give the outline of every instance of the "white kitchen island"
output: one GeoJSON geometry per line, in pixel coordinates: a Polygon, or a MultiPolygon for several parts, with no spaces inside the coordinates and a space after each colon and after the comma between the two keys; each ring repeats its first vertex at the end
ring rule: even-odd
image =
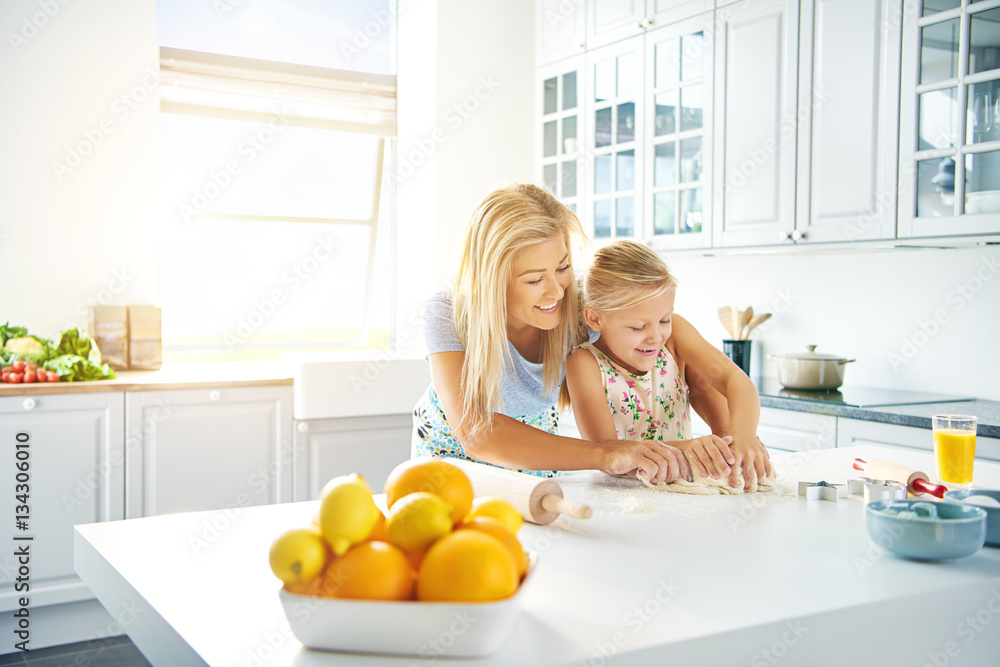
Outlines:
{"type": "MultiPolygon", "coordinates": [[[[596,514],[585,522],[562,518],[551,526],[525,525],[518,537],[540,558],[513,634],[501,652],[480,661],[441,660],[447,665],[606,665],[888,665],[979,666],[1000,664],[1000,549],[985,547],[971,557],[946,563],[917,562],[894,557],[870,541],[865,530],[863,500],[849,496],[835,503],[799,498],[792,487],[797,480],[840,482],[859,475],[850,465],[854,457],[887,459],[932,472],[929,453],[890,448],[855,447],[820,451],[772,454],[788,490],[786,497],[686,497],[645,489],[636,482],[588,472],[560,478],[567,497],[591,503],[596,514]]],[[[306,651],[290,632],[267,561],[268,546],[280,531],[306,524],[317,511],[318,501],[224,511],[178,514],[76,527],[75,569],[153,665],[259,666],[264,665],[412,665],[447,657],[448,633],[461,631],[461,624],[429,633],[425,659],[306,651]]],[[[1000,465],[977,462],[976,486],[1000,488],[1000,465]]]]}

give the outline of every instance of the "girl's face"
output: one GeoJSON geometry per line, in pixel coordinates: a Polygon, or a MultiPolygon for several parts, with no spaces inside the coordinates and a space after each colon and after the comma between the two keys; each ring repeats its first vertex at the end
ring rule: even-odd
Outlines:
{"type": "Polygon", "coordinates": [[[634,374],[643,375],[654,367],[659,352],[671,335],[672,329],[671,319],[674,308],[675,290],[670,289],[660,295],[650,298],[632,307],[607,313],[598,313],[592,308],[586,308],[584,315],[590,327],[601,334],[596,345],[616,362],[634,374]]]}
{"type": "Polygon", "coordinates": [[[513,263],[512,274],[507,291],[507,330],[519,330],[528,325],[543,330],[555,329],[561,322],[561,304],[565,291],[573,278],[566,245],[562,237],[556,236],[548,240],[531,245],[522,250],[513,263]]]}

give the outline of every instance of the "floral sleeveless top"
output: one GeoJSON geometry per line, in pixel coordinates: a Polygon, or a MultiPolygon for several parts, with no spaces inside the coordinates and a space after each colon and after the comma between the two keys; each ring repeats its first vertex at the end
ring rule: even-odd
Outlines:
{"type": "Polygon", "coordinates": [[[596,358],[601,374],[608,403],[619,439],[630,440],[656,440],[661,441],[684,440],[691,438],[691,424],[689,408],[689,388],[681,376],[675,359],[665,347],[660,350],[654,368],[644,375],[636,375],[621,367],[591,343],[579,345],[578,350],[587,350],[596,358]]]}

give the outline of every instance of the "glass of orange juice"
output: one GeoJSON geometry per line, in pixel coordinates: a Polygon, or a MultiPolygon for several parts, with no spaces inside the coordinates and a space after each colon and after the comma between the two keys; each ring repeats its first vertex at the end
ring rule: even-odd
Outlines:
{"type": "Polygon", "coordinates": [[[977,417],[964,415],[934,415],[932,419],[932,429],[938,481],[959,488],[967,488],[972,484],[977,426],[977,417]]]}

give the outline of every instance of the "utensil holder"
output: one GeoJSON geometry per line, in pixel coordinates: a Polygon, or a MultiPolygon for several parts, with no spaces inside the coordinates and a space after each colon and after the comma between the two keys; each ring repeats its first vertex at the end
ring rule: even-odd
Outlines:
{"type": "Polygon", "coordinates": [[[723,352],[738,366],[749,376],[751,349],[751,340],[723,340],[723,352]]]}

